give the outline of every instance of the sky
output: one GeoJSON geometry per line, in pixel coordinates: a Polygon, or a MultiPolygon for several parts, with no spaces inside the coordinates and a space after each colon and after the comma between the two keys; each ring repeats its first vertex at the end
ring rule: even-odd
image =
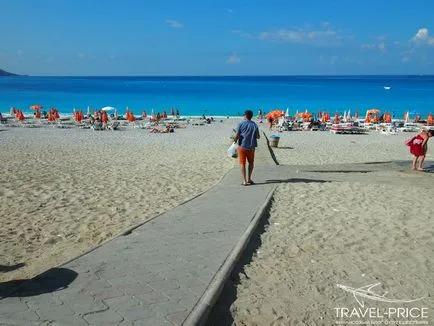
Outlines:
{"type": "Polygon", "coordinates": [[[100,0],[0,0],[0,68],[15,73],[42,76],[98,76],[195,75],[323,75],[434,74],[434,0],[305,0],[301,1],[285,0],[100,0]]]}

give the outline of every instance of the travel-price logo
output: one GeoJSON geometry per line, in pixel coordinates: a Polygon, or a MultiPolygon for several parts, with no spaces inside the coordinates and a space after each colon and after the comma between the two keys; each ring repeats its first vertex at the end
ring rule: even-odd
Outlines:
{"type": "Polygon", "coordinates": [[[338,307],[334,308],[335,312],[336,324],[341,325],[428,325],[429,321],[428,308],[416,303],[422,301],[425,297],[413,298],[391,298],[387,296],[388,291],[380,295],[374,291],[374,288],[382,284],[380,282],[356,288],[340,284],[337,284],[337,287],[353,295],[359,307],[338,307]],[[391,306],[386,308],[370,307],[365,307],[365,300],[389,303],[391,306]],[[406,304],[404,308],[403,304],[406,304]]]}

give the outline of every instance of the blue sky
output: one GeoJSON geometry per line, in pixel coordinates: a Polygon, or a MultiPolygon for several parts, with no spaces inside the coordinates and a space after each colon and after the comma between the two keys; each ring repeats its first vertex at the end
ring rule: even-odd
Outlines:
{"type": "Polygon", "coordinates": [[[434,74],[434,0],[409,0],[308,0],[302,1],[280,0],[271,1],[239,0],[183,0],[0,0],[0,69],[31,75],[277,75],[384,74],[434,74]]]}

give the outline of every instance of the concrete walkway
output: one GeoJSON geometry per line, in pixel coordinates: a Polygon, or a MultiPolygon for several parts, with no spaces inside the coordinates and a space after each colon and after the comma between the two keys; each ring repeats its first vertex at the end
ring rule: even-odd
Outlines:
{"type": "Polygon", "coordinates": [[[246,241],[246,231],[252,220],[257,219],[261,209],[275,187],[276,183],[266,183],[267,179],[279,178],[276,166],[270,157],[265,139],[261,139],[253,179],[259,184],[252,186],[242,187],[239,168],[235,167],[215,186],[198,197],[175,208],[140,226],[128,234],[118,237],[58,268],[54,268],[35,278],[18,285],[13,282],[0,284],[0,294],[3,298],[0,302],[0,325],[7,325],[177,325],[181,325],[190,314],[187,324],[196,324],[207,307],[205,292],[209,287],[218,290],[224,271],[235,257],[228,258],[235,248],[242,249],[241,237],[246,241]],[[214,278],[219,274],[220,282],[214,278]]]}

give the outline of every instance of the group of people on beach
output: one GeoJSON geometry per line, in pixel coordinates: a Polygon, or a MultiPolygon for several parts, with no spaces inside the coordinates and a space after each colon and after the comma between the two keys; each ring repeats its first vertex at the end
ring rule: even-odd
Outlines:
{"type": "MultiPolygon", "coordinates": [[[[245,186],[255,184],[252,177],[254,166],[255,151],[257,146],[257,141],[260,137],[259,128],[257,124],[253,121],[252,122],[253,113],[250,109],[244,112],[244,119],[234,130],[235,134],[233,139],[233,143],[238,145],[237,151],[241,170],[242,180],[242,185],[245,186]],[[248,167],[246,171],[246,161],[248,163],[248,167]]],[[[424,130],[407,141],[406,144],[410,149],[410,153],[414,156],[412,162],[412,169],[418,171],[425,171],[423,165],[427,151],[429,139],[434,135],[434,129],[430,129],[428,130],[424,130]]]]}

